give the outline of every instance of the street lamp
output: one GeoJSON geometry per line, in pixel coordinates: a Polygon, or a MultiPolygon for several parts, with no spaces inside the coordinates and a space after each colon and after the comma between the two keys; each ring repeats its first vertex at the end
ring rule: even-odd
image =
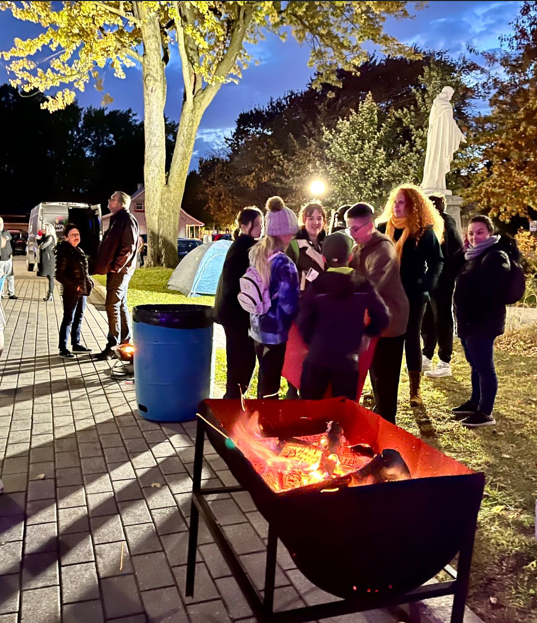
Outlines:
{"type": "Polygon", "coordinates": [[[321,180],[314,180],[310,185],[310,192],[314,197],[318,197],[324,195],[326,191],[326,187],[325,183],[321,180]]]}

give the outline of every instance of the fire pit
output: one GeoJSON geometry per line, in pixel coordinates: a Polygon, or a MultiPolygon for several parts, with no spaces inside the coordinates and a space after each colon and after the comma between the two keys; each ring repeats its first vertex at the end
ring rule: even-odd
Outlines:
{"type": "Polygon", "coordinates": [[[207,400],[200,405],[196,443],[187,581],[187,595],[193,595],[198,519],[202,515],[242,589],[255,615],[261,621],[307,621],[454,593],[452,623],[462,623],[468,584],[476,521],[484,486],[484,475],[473,471],[353,402],[343,399],[318,401],[244,401],[207,400]],[[262,602],[206,502],[206,494],[247,490],[269,525],[265,590],[262,602]],[[298,569],[315,585],[343,600],[273,614],[274,579],[278,538],[287,547],[298,569]],[[201,490],[201,474],[205,433],[241,486],[201,490]],[[422,586],[448,565],[458,553],[458,575],[454,581],[422,586]]]}

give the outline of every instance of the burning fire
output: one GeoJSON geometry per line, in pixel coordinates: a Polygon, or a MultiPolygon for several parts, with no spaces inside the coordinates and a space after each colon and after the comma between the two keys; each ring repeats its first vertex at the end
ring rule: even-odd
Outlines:
{"type": "Polygon", "coordinates": [[[230,433],[230,438],[250,462],[266,483],[274,491],[279,493],[302,487],[324,483],[330,484],[336,481],[343,486],[354,486],[411,478],[407,467],[399,453],[394,450],[386,450],[376,456],[369,446],[352,446],[348,444],[341,426],[336,422],[330,422],[326,432],[322,434],[283,440],[273,437],[264,437],[259,421],[259,414],[256,410],[251,417],[245,412],[240,415],[230,433]]]}

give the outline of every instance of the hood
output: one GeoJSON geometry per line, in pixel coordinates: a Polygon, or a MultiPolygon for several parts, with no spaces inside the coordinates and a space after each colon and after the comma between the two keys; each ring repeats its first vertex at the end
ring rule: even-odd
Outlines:
{"type": "Polygon", "coordinates": [[[362,291],[365,281],[354,271],[348,273],[344,273],[336,271],[329,270],[321,273],[313,283],[312,287],[313,291],[316,295],[324,295],[328,294],[337,298],[342,298],[347,297],[358,291],[362,291]]]}
{"type": "Polygon", "coordinates": [[[490,249],[500,250],[505,252],[511,260],[518,262],[520,261],[520,252],[517,245],[516,240],[510,236],[505,234],[501,234],[500,239],[497,244],[490,249]]]}

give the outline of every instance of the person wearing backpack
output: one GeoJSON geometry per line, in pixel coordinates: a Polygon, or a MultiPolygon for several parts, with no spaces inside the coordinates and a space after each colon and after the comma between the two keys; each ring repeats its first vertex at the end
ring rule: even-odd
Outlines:
{"type": "Polygon", "coordinates": [[[275,196],[268,199],[266,206],[265,227],[266,235],[249,250],[250,268],[241,280],[241,291],[238,296],[241,306],[250,312],[250,335],[254,341],[256,354],[259,361],[259,372],[257,397],[277,399],[289,332],[292,322],[298,311],[299,289],[299,280],[296,265],[284,252],[298,230],[298,223],[295,214],[286,206],[280,197],[275,196]]]}
{"type": "Polygon", "coordinates": [[[505,331],[506,304],[519,294],[512,289],[520,286],[520,273],[522,269],[518,263],[519,253],[515,244],[506,237],[494,234],[494,227],[490,218],[481,215],[472,218],[469,224],[466,244],[456,258],[458,271],[456,277],[454,295],[454,306],[458,335],[461,340],[466,358],[471,368],[472,392],[470,400],[451,410],[456,419],[460,419],[465,427],[472,428],[497,424],[492,413],[498,386],[494,363],[493,352],[495,339],[505,331]]]}
{"type": "MultiPolygon", "coordinates": [[[[326,211],[320,202],[315,201],[307,204],[302,207],[299,214],[299,221],[300,227],[295,237],[287,247],[286,253],[293,261],[298,269],[301,296],[314,281],[325,269],[325,263],[322,253],[322,244],[326,236],[326,211]]],[[[295,399],[299,397],[297,388],[288,380],[288,388],[286,399],[295,399]]],[[[296,346],[296,339],[299,334],[295,327],[291,330],[289,342],[288,353],[296,346]]]]}
{"type": "Polygon", "coordinates": [[[214,316],[217,323],[223,325],[226,337],[227,377],[225,399],[236,399],[247,391],[255,366],[256,357],[253,339],[249,336],[250,316],[241,306],[237,298],[240,291],[240,280],[249,267],[249,251],[261,235],[263,227],[263,214],[256,206],[250,206],[241,210],[237,217],[237,228],[234,233],[234,241],[227,253],[217,288],[214,310],[214,316]]]}

